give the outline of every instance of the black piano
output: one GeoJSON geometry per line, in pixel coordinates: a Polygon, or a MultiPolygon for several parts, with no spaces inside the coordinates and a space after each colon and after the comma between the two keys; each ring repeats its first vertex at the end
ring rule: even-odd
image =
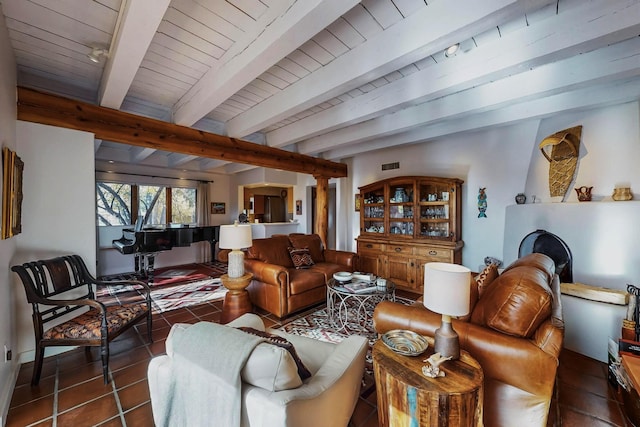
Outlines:
{"type": "Polygon", "coordinates": [[[119,239],[113,240],[111,245],[123,254],[134,254],[135,272],[147,279],[149,283],[153,283],[154,257],[160,252],[171,250],[175,247],[187,247],[196,242],[207,241],[211,246],[212,262],[214,259],[215,245],[219,238],[220,226],[209,226],[158,228],[143,228],[139,220],[133,229],[123,229],[123,236],[119,239]]]}

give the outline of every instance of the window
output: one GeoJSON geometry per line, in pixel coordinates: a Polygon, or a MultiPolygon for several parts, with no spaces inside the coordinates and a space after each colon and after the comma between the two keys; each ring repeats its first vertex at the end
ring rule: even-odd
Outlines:
{"type": "Polygon", "coordinates": [[[182,224],[190,224],[196,222],[196,189],[190,188],[172,188],[171,191],[172,196],[171,207],[171,222],[182,224]]]}
{"type": "Polygon", "coordinates": [[[127,225],[132,224],[131,209],[131,202],[132,186],[128,184],[97,182],[97,223],[101,226],[108,226],[127,225]]]}
{"type": "Polygon", "coordinates": [[[165,187],[153,186],[147,186],[141,185],[139,188],[139,199],[138,216],[144,218],[143,224],[166,224],[167,208],[165,187]]]}
{"type": "Polygon", "coordinates": [[[130,225],[134,223],[138,217],[144,218],[144,225],[165,225],[170,222],[184,224],[191,224],[197,222],[196,203],[197,191],[193,188],[175,188],[159,186],[98,182],[96,186],[97,208],[97,223],[101,226],[109,226],[130,225]]]}

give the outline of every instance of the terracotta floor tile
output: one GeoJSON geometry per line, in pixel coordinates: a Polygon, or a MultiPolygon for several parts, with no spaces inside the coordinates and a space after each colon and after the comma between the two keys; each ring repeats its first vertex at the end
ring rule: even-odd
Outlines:
{"type": "Polygon", "coordinates": [[[597,418],[575,411],[569,408],[561,408],[562,422],[562,427],[605,427],[620,426],[617,424],[609,423],[601,420],[597,418]]]}
{"type": "Polygon", "coordinates": [[[61,426],[68,426],[95,425],[112,418],[118,415],[119,411],[113,394],[111,393],[73,409],[60,413],[57,417],[57,424],[61,426]]]}
{"type": "Polygon", "coordinates": [[[112,376],[117,389],[120,389],[127,386],[144,379],[146,379],[147,375],[147,370],[149,363],[150,359],[148,359],[130,366],[125,367],[112,373],[112,376]]]}
{"type": "Polygon", "coordinates": [[[112,357],[110,359],[109,365],[112,371],[115,371],[146,360],[152,358],[146,346],[142,346],[131,350],[131,351],[115,355],[112,357]]]}
{"type": "Polygon", "coordinates": [[[98,425],[100,427],[120,427],[124,426],[123,422],[120,415],[117,416],[112,418],[98,425]]]}
{"type": "Polygon", "coordinates": [[[102,376],[92,380],[82,383],[76,385],[60,391],[58,394],[58,412],[63,412],[84,402],[87,402],[104,395],[113,393],[113,387],[111,383],[104,385],[102,376]]]}
{"type": "Polygon", "coordinates": [[[580,412],[587,413],[598,418],[618,425],[622,425],[623,421],[617,401],[611,400],[605,398],[580,389],[567,386],[560,387],[559,394],[562,404],[570,407],[580,412]]]}
{"type": "Polygon", "coordinates": [[[25,404],[9,409],[7,419],[6,427],[22,427],[31,424],[40,420],[45,420],[53,415],[54,395],[50,395],[43,398],[35,400],[25,404]]]}
{"type": "Polygon", "coordinates": [[[126,422],[128,426],[154,426],[151,404],[147,403],[128,412],[124,414],[126,422]]]}
{"type": "Polygon", "coordinates": [[[146,402],[150,401],[149,388],[146,379],[121,389],[118,390],[118,395],[122,409],[125,412],[134,408],[146,402]]]}
{"type": "Polygon", "coordinates": [[[64,370],[60,370],[58,376],[59,379],[58,390],[62,390],[82,382],[97,378],[103,381],[103,370],[101,361],[89,363],[85,361],[73,367],[69,367],[64,370]]]}
{"type": "Polygon", "coordinates": [[[49,427],[53,426],[53,418],[49,418],[47,419],[42,421],[35,424],[33,424],[29,427],[49,427]]]}
{"type": "Polygon", "coordinates": [[[55,377],[53,376],[41,380],[38,385],[32,387],[29,383],[18,386],[14,389],[10,405],[10,407],[14,407],[50,395],[54,393],[55,383],[55,377]]]}
{"type": "MultiPolygon", "coordinates": [[[[149,360],[154,356],[165,353],[165,340],[173,323],[192,323],[203,321],[220,322],[222,302],[200,305],[152,316],[154,343],[147,343],[145,323],[138,324],[111,343],[110,377],[114,381],[105,386],[102,380],[102,370],[98,349],[93,350],[88,361],[83,349],[79,349],[45,359],[42,379],[38,387],[30,387],[33,363],[23,364],[20,369],[7,420],[7,426],[43,425],[54,426],[53,407],[56,377],[58,382],[58,415],[54,425],[63,426],[87,425],[120,426],[125,425],[134,426],[153,426],[152,414],[146,377],[149,360]],[[120,414],[116,400],[116,393],[122,409],[120,414]]],[[[548,427],[631,427],[623,416],[619,393],[607,384],[607,365],[568,350],[563,350],[558,371],[557,392],[554,396],[548,427]]],[[[371,394],[359,399],[352,420],[352,427],[377,427],[376,394],[375,389],[371,394]]],[[[318,308],[314,307],[284,319],[280,319],[260,309],[255,309],[268,327],[281,325],[318,308]]],[[[397,296],[406,296],[399,291],[397,296]]]]}
{"type": "Polygon", "coordinates": [[[162,340],[155,341],[152,343],[147,345],[148,350],[155,356],[166,353],[166,340],[164,339],[162,340]]]}

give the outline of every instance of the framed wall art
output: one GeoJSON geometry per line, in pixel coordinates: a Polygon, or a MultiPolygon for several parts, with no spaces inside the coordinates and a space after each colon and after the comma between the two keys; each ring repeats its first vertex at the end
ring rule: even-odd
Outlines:
{"type": "Polygon", "coordinates": [[[302,200],[296,200],[295,204],[296,206],[296,215],[302,215],[302,200]]]}
{"type": "Polygon", "coordinates": [[[2,206],[2,215],[1,238],[7,239],[21,233],[21,210],[23,197],[22,184],[24,164],[20,158],[12,151],[5,146],[2,151],[3,177],[2,206]]]}
{"type": "Polygon", "coordinates": [[[356,212],[360,211],[361,207],[361,200],[360,193],[356,193],[355,196],[355,210],[356,212]]]}
{"type": "Polygon", "coordinates": [[[224,202],[212,202],[211,205],[211,214],[224,214],[226,213],[225,204],[224,202]]]}

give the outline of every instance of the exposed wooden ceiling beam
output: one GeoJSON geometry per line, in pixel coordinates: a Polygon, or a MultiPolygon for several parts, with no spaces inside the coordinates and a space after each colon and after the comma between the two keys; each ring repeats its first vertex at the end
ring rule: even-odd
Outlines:
{"type": "Polygon", "coordinates": [[[161,121],[65,98],[25,88],[18,87],[18,119],[22,120],[95,133],[96,138],[171,152],[225,160],[233,162],[308,174],[318,177],[338,178],[347,176],[347,165],[239,140],[161,121]]]}

